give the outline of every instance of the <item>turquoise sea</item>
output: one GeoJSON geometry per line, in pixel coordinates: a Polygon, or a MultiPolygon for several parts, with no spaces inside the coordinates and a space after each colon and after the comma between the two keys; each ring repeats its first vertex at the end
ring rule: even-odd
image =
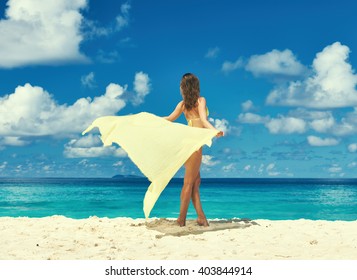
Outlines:
{"type": "MultiPolygon", "coordinates": [[[[201,188],[201,198],[206,215],[210,219],[218,218],[222,219],[239,218],[280,220],[303,219],[343,220],[348,221],[357,220],[357,179],[233,179],[202,179],[201,188]]],[[[99,179],[65,178],[34,178],[28,179],[0,178],[0,216],[6,216],[17,217],[21,216],[36,217],[42,217],[54,215],[62,215],[73,218],[86,218],[91,216],[106,217],[121,217],[144,218],[142,207],[143,198],[149,183],[146,179],[99,179]]],[[[174,218],[178,215],[180,200],[179,200],[182,183],[182,179],[174,178],[165,189],[151,213],[151,217],[159,217],[174,218]]],[[[196,218],[194,209],[191,204],[187,218],[196,218]]]]}

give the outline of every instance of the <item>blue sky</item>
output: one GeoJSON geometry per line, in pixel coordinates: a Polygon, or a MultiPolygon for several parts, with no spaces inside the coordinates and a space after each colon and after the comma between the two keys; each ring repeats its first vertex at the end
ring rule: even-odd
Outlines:
{"type": "MultiPolygon", "coordinates": [[[[347,178],[356,176],[357,166],[357,76],[355,72],[357,66],[356,5],[351,1],[212,1],[175,1],[53,0],[49,1],[29,0],[7,0],[0,3],[0,177],[110,177],[117,174],[141,174],[120,147],[103,148],[96,134],[81,137],[81,132],[97,117],[105,115],[124,115],[146,111],[161,116],[168,115],[180,100],[179,83],[182,73],[193,72],[201,79],[201,95],[207,98],[211,122],[226,132],[226,137],[215,140],[212,148],[204,148],[202,177],[326,177],[347,178]]],[[[184,175],[181,169],[176,176],[184,175]]],[[[186,123],[182,116],[178,121],[186,123]]]]}

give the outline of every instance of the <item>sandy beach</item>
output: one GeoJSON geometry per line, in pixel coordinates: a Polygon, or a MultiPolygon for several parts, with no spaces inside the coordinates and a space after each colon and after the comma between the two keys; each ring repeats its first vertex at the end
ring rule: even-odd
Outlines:
{"type": "Polygon", "coordinates": [[[214,259],[227,260],[231,259],[264,260],[299,259],[311,260],[315,259],[324,260],[357,260],[357,222],[296,220],[291,221],[250,220],[210,221],[210,227],[206,228],[198,226],[194,220],[189,220],[186,227],[181,228],[176,225],[174,220],[160,219],[150,219],[146,221],[142,219],[118,218],[113,219],[93,217],[86,219],[72,219],[61,216],[54,216],[42,218],[16,218],[4,217],[0,218],[1,245],[0,254],[1,260],[104,260],[116,259],[121,260],[143,260],[147,259],[160,260],[214,259]]]}

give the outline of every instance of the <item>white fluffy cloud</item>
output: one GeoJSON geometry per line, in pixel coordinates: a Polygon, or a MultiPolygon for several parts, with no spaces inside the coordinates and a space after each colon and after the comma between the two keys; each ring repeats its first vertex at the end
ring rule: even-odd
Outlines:
{"type": "Polygon", "coordinates": [[[21,137],[14,137],[8,136],[6,137],[0,137],[0,145],[3,146],[24,146],[28,144],[29,144],[29,142],[20,138],[21,137]]]}
{"type": "Polygon", "coordinates": [[[202,163],[207,166],[213,166],[218,164],[219,162],[220,161],[215,161],[212,156],[208,155],[203,155],[202,158],[202,163]]]}
{"type": "Polygon", "coordinates": [[[145,97],[150,91],[151,85],[149,76],[145,73],[141,71],[142,72],[137,72],[135,75],[134,86],[134,90],[136,93],[137,94],[133,100],[133,104],[136,105],[143,103],[145,97]]]}
{"type": "Polygon", "coordinates": [[[8,0],[5,15],[5,19],[0,20],[0,67],[9,68],[27,65],[62,63],[66,61],[87,61],[88,59],[80,52],[79,47],[83,39],[80,29],[83,18],[79,10],[87,8],[87,0],[8,0]]]}
{"type": "Polygon", "coordinates": [[[291,133],[303,133],[312,130],[318,133],[330,134],[331,135],[341,137],[357,133],[357,110],[348,113],[339,120],[335,119],[331,111],[320,111],[310,110],[303,108],[299,108],[295,110],[289,111],[286,116],[280,115],[274,118],[270,116],[262,116],[258,114],[248,112],[239,114],[238,119],[239,122],[245,124],[264,124],[269,129],[270,133],[277,134],[284,133],[282,134],[291,133]]]}
{"type": "Polygon", "coordinates": [[[127,153],[121,148],[118,148],[114,146],[104,147],[99,137],[91,134],[78,139],[73,139],[65,145],[64,153],[65,157],[70,158],[81,158],[100,157],[113,156],[122,157],[126,157],[127,153]]]}
{"type": "Polygon", "coordinates": [[[339,123],[335,125],[334,129],[334,133],[337,135],[341,135],[341,136],[354,134],[357,133],[357,107],[353,109],[355,110],[353,111],[348,113],[343,117],[339,123]]]}
{"type": "Polygon", "coordinates": [[[252,113],[248,112],[249,113],[241,113],[238,117],[238,121],[242,123],[253,124],[263,124],[269,121],[270,118],[268,117],[263,117],[257,114],[252,113]]]}
{"type": "Polygon", "coordinates": [[[339,140],[338,140],[334,138],[322,138],[315,136],[309,136],[307,137],[308,143],[312,146],[335,146],[339,144],[339,140]]]}
{"type": "Polygon", "coordinates": [[[333,164],[332,166],[328,168],[328,171],[331,173],[339,173],[343,171],[343,169],[337,164],[333,164]]]}
{"type": "Polygon", "coordinates": [[[222,66],[222,68],[221,70],[226,73],[232,72],[233,71],[239,68],[243,67],[244,64],[242,59],[240,58],[235,61],[236,62],[225,61],[222,66]]]}
{"type": "Polygon", "coordinates": [[[275,134],[289,134],[298,133],[300,134],[305,132],[308,128],[308,123],[304,119],[300,117],[296,114],[292,114],[292,116],[286,116],[280,115],[276,118],[272,118],[269,116],[263,116],[256,114],[248,112],[249,113],[242,113],[238,116],[238,120],[240,123],[251,124],[264,124],[267,129],[268,129],[270,133],[275,134]]]}
{"type": "Polygon", "coordinates": [[[355,153],[357,150],[357,143],[353,143],[348,146],[348,151],[352,153],[355,153]]]}
{"type": "Polygon", "coordinates": [[[290,78],[288,79],[299,77],[303,75],[307,70],[305,66],[300,63],[292,52],[292,51],[287,49],[283,51],[280,51],[275,49],[271,51],[262,55],[254,55],[249,58],[247,62],[244,62],[243,58],[240,58],[233,62],[229,61],[225,61],[222,66],[221,70],[226,73],[228,73],[240,68],[245,68],[245,70],[251,72],[256,76],[263,76],[272,77],[278,79],[285,78],[283,79],[290,78]]]}
{"type": "Polygon", "coordinates": [[[218,130],[223,131],[225,135],[226,134],[229,133],[231,130],[229,123],[226,119],[217,119],[209,118],[209,121],[212,122],[213,126],[218,130]]]}
{"type": "Polygon", "coordinates": [[[275,49],[263,55],[255,55],[251,56],[245,68],[248,71],[252,72],[256,76],[290,76],[297,77],[303,74],[306,70],[304,66],[297,60],[293,53],[289,50],[280,51],[275,49]]]}
{"type": "Polygon", "coordinates": [[[85,129],[94,118],[101,116],[114,114],[124,107],[126,103],[120,97],[125,92],[126,88],[116,84],[111,84],[107,86],[105,94],[94,99],[88,98],[82,98],[77,100],[74,104],[70,105],[65,104],[61,105],[54,100],[52,95],[40,87],[26,84],[23,86],[18,86],[13,93],[0,98],[0,136],[12,136],[16,137],[27,136],[65,136],[72,133],[78,133],[85,129]]]}
{"type": "Polygon", "coordinates": [[[289,112],[289,116],[290,116],[303,119],[307,122],[309,127],[317,132],[322,133],[328,133],[332,131],[336,125],[336,121],[331,111],[316,111],[308,110],[304,108],[299,108],[297,109],[289,112]]]}
{"type": "Polygon", "coordinates": [[[329,108],[350,107],[357,106],[357,93],[356,89],[357,81],[357,75],[355,75],[351,65],[347,62],[350,51],[348,47],[337,42],[324,48],[321,52],[317,54],[312,66],[313,74],[304,80],[291,82],[287,87],[282,87],[276,88],[271,92],[267,98],[267,103],[275,105],[297,106],[313,108],[329,108]]]}
{"type": "MultiPolygon", "coordinates": [[[[21,138],[35,136],[44,136],[65,137],[82,132],[95,118],[106,115],[114,115],[127,105],[127,97],[124,97],[127,91],[127,85],[123,86],[113,83],[108,85],[104,94],[93,98],[80,98],[71,105],[65,104],[58,104],[51,94],[41,87],[31,85],[27,83],[23,86],[18,86],[13,93],[0,97],[0,145],[24,145],[28,143],[21,138]]],[[[149,93],[144,88],[142,91],[137,93],[138,97],[133,97],[140,99],[142,103],[145,96],[142,92],[149,93]]],[[[149,79],[147,74],[140,72],[148,81],[149,79]]]]}
{"type": "Polygon", "coordinates": [[[302,119],[291,117],[280,116],[277,118],[273,118],[268,121],[265,125],[269,130],[271,134],[276,134],[280,133],[285,134],[300,133],[304,133],[306,130],[306,122],[302,119]]]}
{"type": "Polygon", "coordinates": [[[335,119],[331,116],[328,116],[330,117],[318,119],[312,120],[309,124],[316,132],[325,133],[329,131],[334,127],[335,123],[335,119]]]}
{"type": "MultiPolygon", "coordinates": [[[[323,138],[309,135],[306,141],[312,146],[334,146],[341,143],[340,137],[357,134],[357,75],[348,60],[350,49],[346,46],[336,42],[324,48],[321,52],[317,53],[310,70],[301,65],[290,51],[279,52],[273,51],[261,56],[252,56],[245,69],[252,71],[256,76],[267,75],[282,75],[284,71],[296,79],[299,74],[304,74],[304,78],[275,86],[266,99],[267,105],[277,105],[298,107],[285,114],[274,117],[268,115],[264,116],[252,113],[253,102],[249,100],[241,104],[243,113],[238,116],[238,121],[247,124],[263,124],[273,134],[289,134],[296,133],[301,134],[310,131],[327,135],[323,138]],[[353,107],[353,111],[349,112],[332,110],[333,108],[353,107]],[[283,67],[291,67],[289,70],[283,67]]],[[[357,152],[357,146],[355,143],[348,146],[349,152],[357,152]]]]}
{"type": "Polygon", "coordinates": [[[241,105],[243,111],[245,112],[255,109],[255,107],[252,101],[250,100],[246,100],[248,101],[243,102],[241,105]]]}

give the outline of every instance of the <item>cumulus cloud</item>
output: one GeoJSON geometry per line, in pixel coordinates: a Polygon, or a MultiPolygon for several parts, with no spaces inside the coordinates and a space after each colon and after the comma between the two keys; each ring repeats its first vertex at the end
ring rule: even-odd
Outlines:
{"type": "Polygon", "coordinates": [[[90,72],[90,73],[81,77],[81,83],[84,87],[93,88],[96,86],[95,83],[95,76],[94,72],[90,72]]]}
{"type": "Polygon", "coordinates": [[[269,121],[270,118],[268,116],[264,117],[257,114],[252,113],[248,112],[249,113],[241,113],[238,117],[238,121],[242,123],[253,124],[263,124],[269,121]]]}
{"type": "MultiPolygon", "coordinates": [[[[19,138],[6,138],[8,142],[11,140],[20,144],[20,138],[31,136],[44,136],[65,137],[82,132],[95,118],[106,115],[114,115],[124,107],[126,106],[127,100],[125,96],[127,92],[127,85],[122,86],[118,84],[112,83],[107,86],[104,94],[93,98],[80,98],[71,105],[65,104],[58,104],[51,94],[41,87],[32,85],[27,83],[23,86],[18,86],[13,93],[0,97],[0,137],[21,137],[19,138]]],[[[138,97],[142,102],[144,98],[143,92],[138,92],[138,97]]],[[[147,74],[140,72],[148,79],[147,74]]],[[[145,91],[146,95],[149,92],[145,91]]]]}
{"type": "Polygon", "coordinates": [[[202,163],[207,166],[213,166],[218,164],[219,162],[220,161],[215,161],[213,157],[214,156],[207,155],[203,155],[202,158],[202,163]]]}
{"type": "Polygon", "coordinates": [[[333,130],[332,132],[334,135],[343,136],[355,134],[357,131],[357,127],[355,124],[351,123],[350,123],[343,118],[341,122],[341,123],[336,124],[333,128],[333,130]]]}
{"type": "Polygon", "coordinates": [[[357,143],[353,143],[349,145],[348,146],[348,151],[352,153],[355,153],[357,150],[357,143]]]}
{"type": "MultiPolygon", "coordinates": [[[[303,133],[311,130],[318,133],[330,134],[334,137],[321,138],[314,136],[309,138],[308,142],[313,146],[336,145],[341,142],[337,137],[352,135],[357,133],[357,75],[348,60],[349,53],[350,51],[348,47],[337,42],[325,47],[321,52],[317,53],[315,58],[309,71],[300,67],[301,72],[297,71],[287,72],[292,76],[299,73],[305,73],[304,77],[284,84],[278,84],[269,94],[266,100],[267,105],[277,105],[299,107],[283,115],[278,115],[277,117],[263,116],[251,113],[252,102],[247,101],[241,105],[243,113],[238,116],[238,122],[249,124],[263,124],[269,129],[270,133],[303,133]],[[339,111],[335,118],[333,108],[353,107],[353,112],[348,112],[339,111]]],[[[259,71],[255,72],[255,76],[265,75],[263,69],[270,69],[265,72],[279,75],[279,63],[271,63],[275,67],[270,68],[269,63],[264,64],[262,70],[258,66],[260,61],[266,62],[275,57],[285,57],[286,61],[296,62],[296,70],[300,64],[291,52],[285,52],[285,56],[275,51],[273,51],[262,56],[252,56],[245,69],[253,70],[252,65],[255,65],[259,71]]],[[[285,60],[277,58],[276,62],[285,60]]]]}
{"type": "Polygon", "coordinates": [[[350,51],[348,47],[338,42],[336,42],[324,48],[321,52],[317,54],[312,66],[312,75],[303,80],[291,82],[287,87],[281,86],[274,89],[269,95],[266,100],[268,104],[291,106],[297,106],[313,108],[329,108],[350,107],[357,106],[357,93],[356,89],[357,81],[357,75],[355,75],[351,65],[347,62],[350,51]]]}
{"type": "Polygon", "coordinates": [[[77,61],[84,62],[89,60],[78,50],[83,39],[80,30],[83,17],[79,11],[87,7],[87,0],[49,0],[45,1],[37,0],[8,0],[5,15],[5,19],[0,20],[0,67],[9,68],[37,64],[48,64],[61,63],[71,61],[77,61]]]}
{"type": "Polygon", "coordinates": [[[325,133],[329,131],[334,127],[335,123],[335,119],[331,116],[327,117],[329,118],[316,119],[311,121],[309,125],[316,131],[321,133],[325,133]]]}
{"type": "Polygon", "coordinates": [[[270,77],[277,81],[283,79],[283,80],[295,78],[303,76],[307,71],[306,67],[299,62],[294,54],[288,49],[281,51],[275,49],[271,51],[262,55],[254,55],[249,58],[247,62],[244,62],[243,58],[240,58],[233,62],[229,61],[225,61],[222,66],[222,72],[228,73],[240,68],[243,68],[247,71],[251,72],[255,76],[261,76],[270,77]]]}
{"type": "Polygon", "coordinates": [[[288,116],[278,115],[278,117],[273,118],[269,116],[263,116],[253,113],[243,113],[239,114],[238,119],[239,123],[250,124],[264,124],[271,134],[291,134],[296,133],[300,134],[306,132],[308,128],[314,125],[316,130],[319,128],[322,130],[322,123],[319,127],[319,123],[313,121],[309,122],[305,119],[311,118],[305,110],[302,114],[300,110],[296,111],[290,112],[288,116]],[[313,125],[310,124],[313,123],[313,125]]]}
{"type": "Polygon", "coordinates": [[[24,146],[29,144],[29,142],[20,138],[21,137],[14,137],[9,136],[5,137],[0,137],[0,145],[7,146],[24,146]]]}
{"type": "MultiPolygon", "coordinates": [[[[108,115],[114,115],[127,105],[127,85],[122,86],[114,83],[108,85],[104,94],[93,98],[88,97],[79,99],[70,105],[66,104],[58,104],[51,94],[41,87],[32,85],[27,83],[23,86],[18,86],[13,93],[0,97],[0,146],[22,146],[28,144],[31,137],[45,136],[60,137],[68,137],[74,134],[80,133],[97,117],[108,115]]],[[[139,99],[143,102],[144,96],[138,93],[139,99]]]]}
{"type": "Polygon", "coordinates": [[[122,157],[126,157],[127,155],[125,151],[121,148],[118,148],[114,146],[104,147],[99,137],[91,134],[78,139],[73,139],[68,142],[65,146],[64,152],[64,156],[68,158],[79,158],[102,157],[113,156],[122,157]]]}
{"type": "Polygon", "coordinates": [[[339,173],[343,171],[343,169],[337,164],[333,164],[332,166],[328,168],[328,171],[331,173],[339,173]]]}
{"type": "Polygon", "coordinates": [[[268,121],[265,125],[272,134],[276,134],[280,133],[285,134],[300,133],[304,133],[306,130],[306,122],[302,119],[291,117],[280,116],[277,118],[273,118],[268,121]]]}
{"type": "Polygon", "coordinates": [[[210,48],[207,52],[205,56],[207,58],[216,58],[220,50],[218,47],[213,47],[215,48],[210,48]]]}
{"type": "Polygon", "coordinates": [[[266,126],[271,134],[286,134],[297,133],[301,134],[310,130],[319,133],[329,134],[334,136],[343,137],[357,133],[357,109],[348,113],[339,120],[334,117],[332,111],[319,111],[302,108],[289,111],[286,115],[279,115],[276,117],[266,116],[262,116],[258,114],[248,112],[239,114],[237,121],[243,124],[262,124],[266,126]]]}
{"type": "Polygon", "coordinates": [[[226,73],[232,72],[233,71],[244,66],[243,60],[244,59],[240,58],[235,61],[236,62],[225,61],[222,66],[222,68],[221,70],[226,73]]]}
{"type": "Polygon", "coordinates": [[[314,111],[308,110],[304,108],[299,108],[297,109],[289,112],[289,116],[300,118],[305,120],[308,124],[309,128],[310,128],[317,132],[322,133],[334,133],[335,128],[338,126],[337,122],[334,117],[331,111],[314,111]]]}
{"type": "Polygon", "coordinates": [[[319,133],[324,133],[331,134],[335,136],[341,136],[352,135],[357,133],[357,112],[356,108],[351,112],[346,113],[340,120],[336,119],[333,115],[332,111],[314,111],[308,110],[304,108],[300,108],[289,112],[289,116],[292,116],[303,119],[308,123],[308,127],[313,130],[319,133]]]}
{"type": "Polygon", "coordinates": [[[209,118],[209,120],[217,130],[223,131],[225,135],[231,131],[231,128],[228,121],[225,119],[217,119],[209,118]]]}
{"type": "MultiPolygon", "coordinates": [[[[130,17],[129,12],[131,8],[130,4],[127,2],[121,5],[120,12],[115,19],[108,26],[104,27],[97,22],[83,17],[81,11],[87,9],[89,0],[49,0],[45,1],[37,0],[8,0],[4,19],[0,21],[0,68],[10,68],[31,65],[47,65],[60,64],[70,62],[87,62],[91,61],[80,51],[80,46],[84,40],[102,36],[107,36],[119,31],[128,26],[130,17]]],[[[118,54],[114,51],[104,56],[99,54],[99,60],[106,62],[110,61],[117,60],[118,54]]]]}
{"type": "Polygon", "coordinates": [[[315,136],[309,136],[307,137],[308,143],[312,146],[335,146],[339,144],[339,140],[338,140],[334,138],[322,138],[315,136]]]}
{"type": "Polygon", "coordinates": [[[291,51],[287,49],[283,51],[275,50],[262,55],[255,55],[251,56],[245,68],[248,71],[252,72],[256,76],[269,76],[292,77],[298,77],[302,75],[307,69],[299,62],[295,56],[291,51]]]}
{"type": "Polygon", "coordinates": [[[135,74],[134,86],[134,90],[136,93],[136,95],[134,99],[133,100],[133,104],[135,105],[139,105],[142,103],[143,103],[145,97],[150,91],[151,85],[149,76],[145,73],[141,71],[135,74]]]}
{"type": "Polygon", "coordinates": [[[29,84],[22,86],[18,86],[13,93],[0,98],[0,136],[10,136],[14,137],[31,136],[49,136],[47,135],[62,137],[72,133],[80,133],[94,118],[101,116],[114,114],[123,108],[126,104],[124,100],[120,97],[125,92],[126,88],[116,84],[112,84],[108,85],[104,94],[93,99],[89,98],[80,98],[74,104],[70,105],[65,104],[61,105],[54,100],[52,95],[40,87],[29,84]]]}
{"type": "Polygon", "coordinates": [[[255,109],[255,107],[252,101],[250,100],[246,100],[248,101],[243,102],[241,105],[243,111],[245,112],[255,109]]]}
{"type": "Polygon", "coordinates": [[[337,124],[333,127],[333,133],[336,135],[344,136],[347,135],[356,134],[357,132],[357,108],[354,108],[354,111],[350,112],[349,112],[343,117],[339,123],[335,123],[337,124]]]}

